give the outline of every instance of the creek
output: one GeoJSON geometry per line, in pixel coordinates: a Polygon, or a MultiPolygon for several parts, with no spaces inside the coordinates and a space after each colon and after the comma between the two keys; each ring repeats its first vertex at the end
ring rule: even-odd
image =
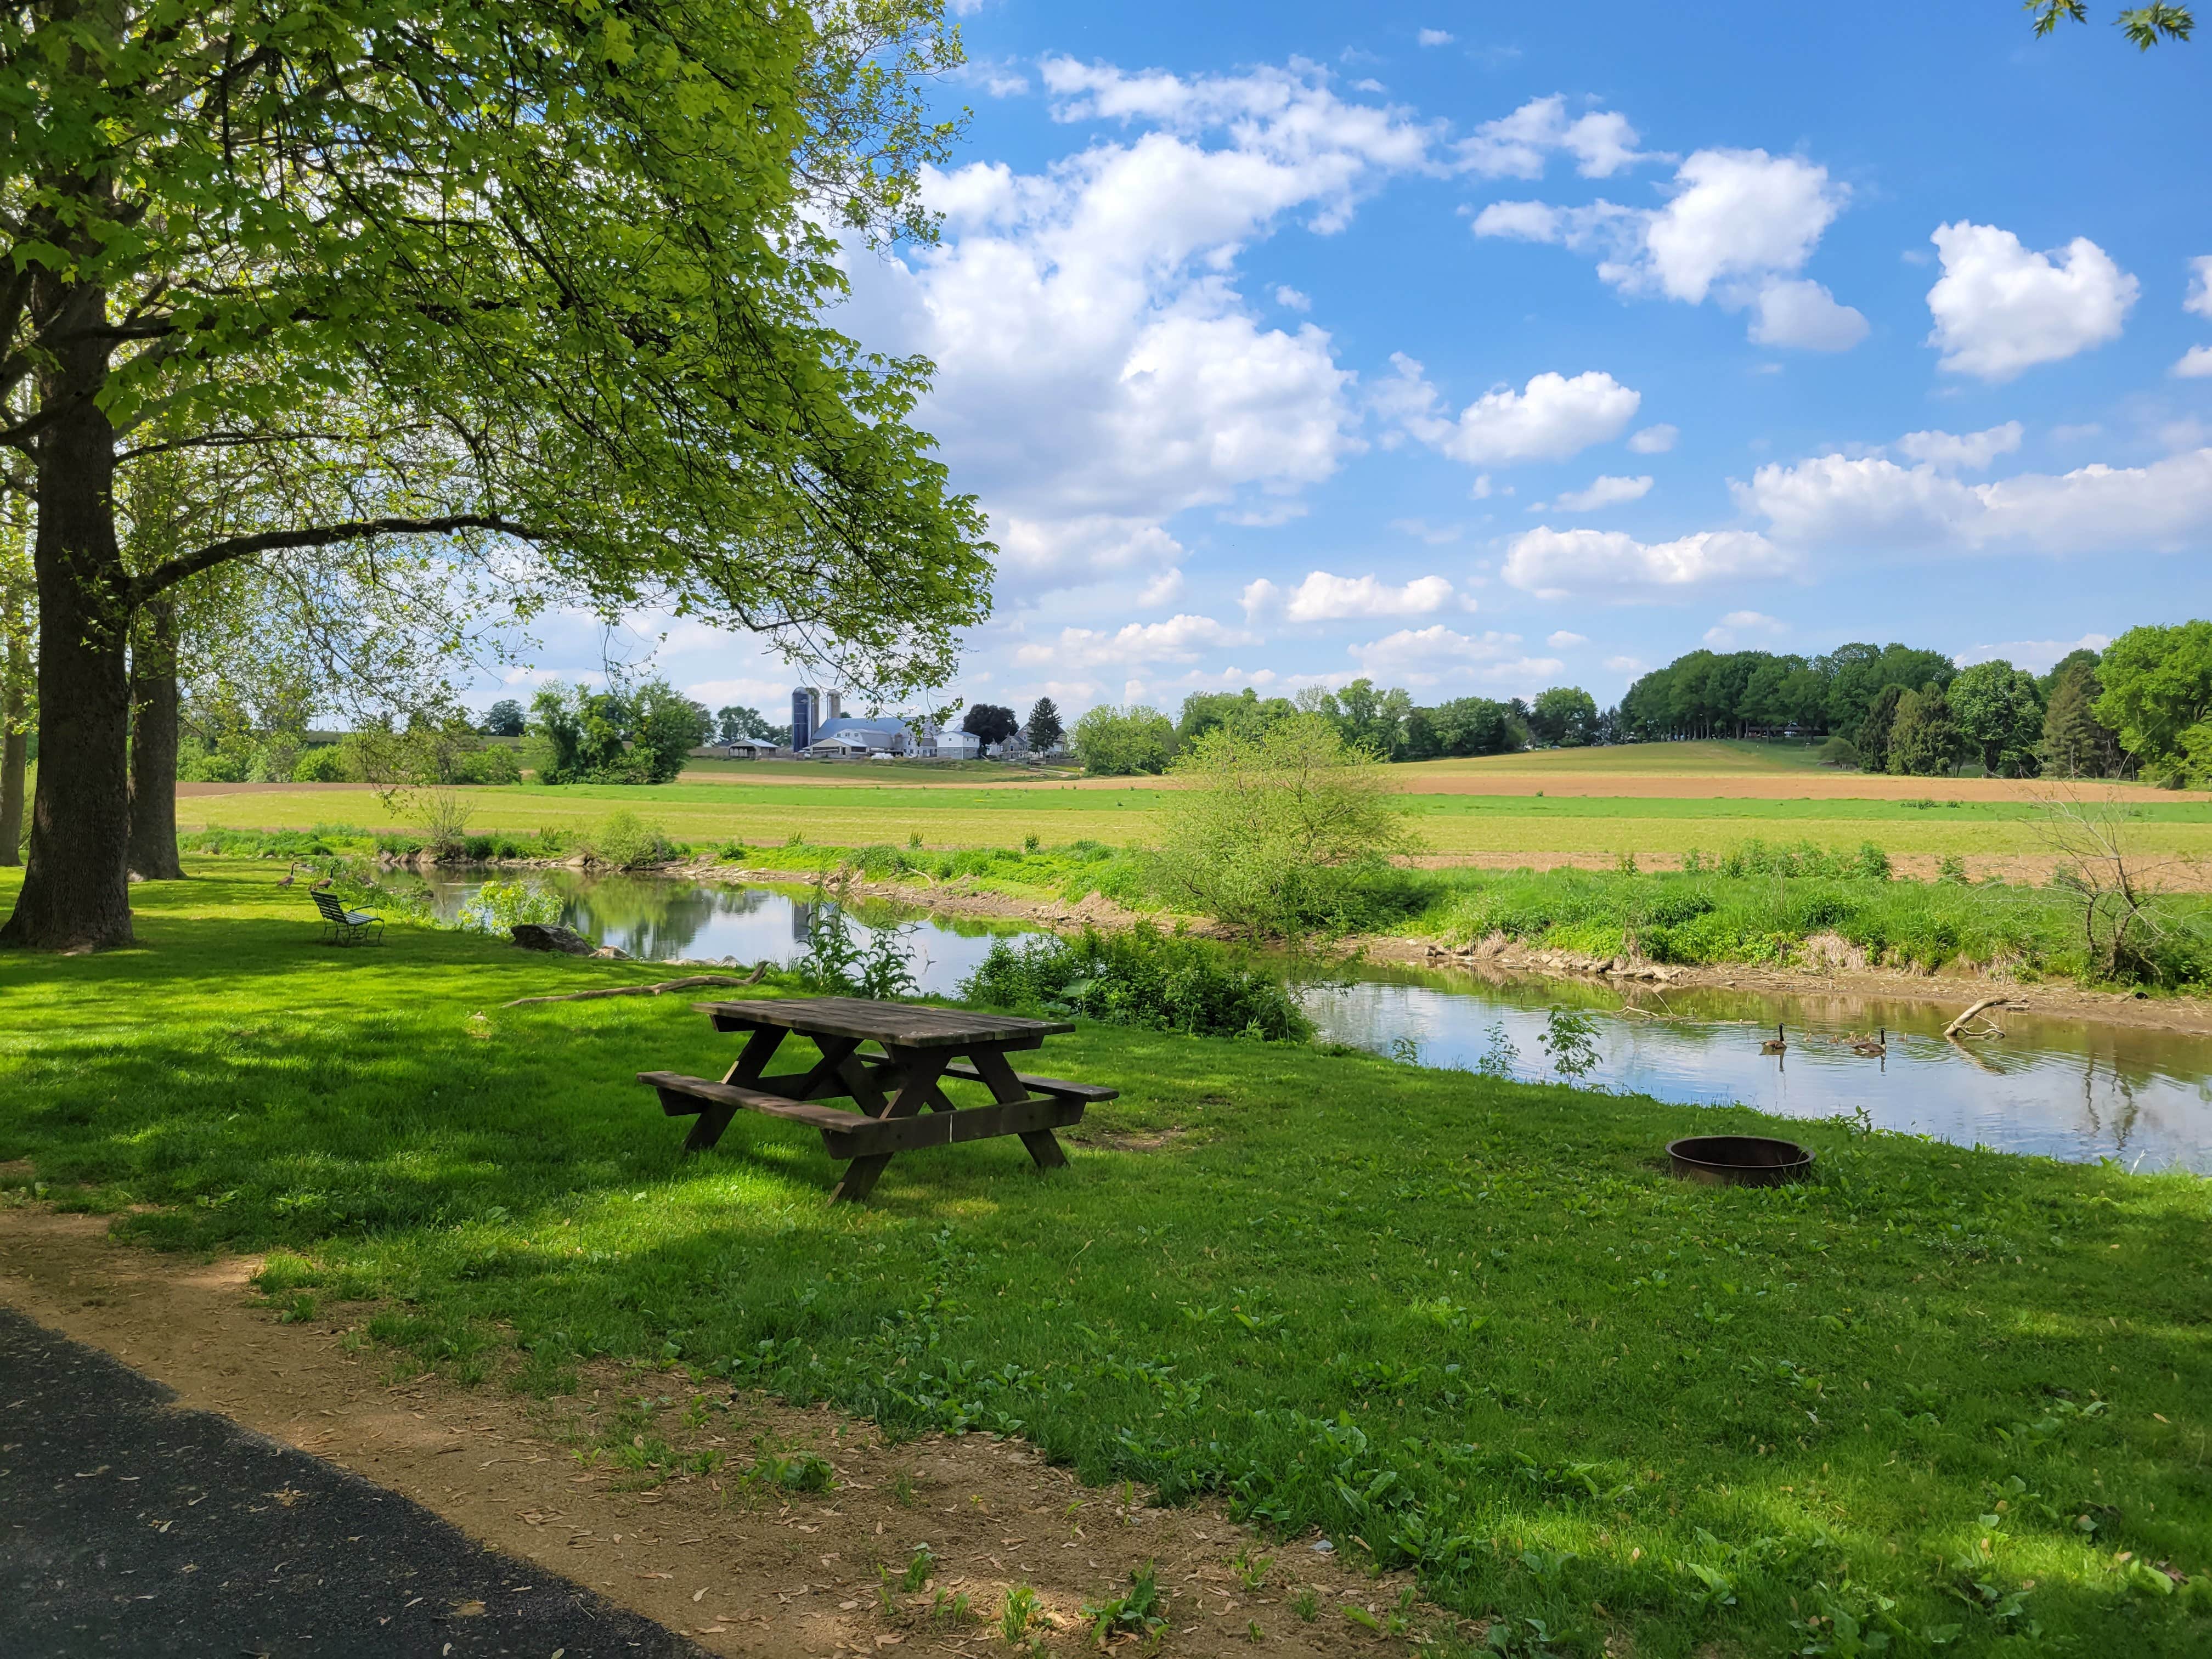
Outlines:
{"type": "MultiPolygon", "coordinates": [[[[2129,1170],[2212,1171],[2212,1037],[2014,1011],[1991,1011],[2003,1036],[1949,1043],[1940,1034],[1957,1009],[1929,1002],[1838,996],[1814,988],[1784,994],[1705,988],[1619,988],[1588,981],[1358,963],[1302,994],[1324,1040],[1433,1066],[1501,1068],[1532,1081],[1553,1077],[1540,1040],[1554,1006],[1595,1016],[1596,1061],[1585,1083],[1675,1102],[1743,1103],[1785,1118],[1860,1117],[1875,1127],[2070,1161],[2115,1160],[2129,1170]],[[1886,1030],[1885,1055],[1855,1053],[1850,1040],[1886,1030]],[[1781,1055],[1759,1052],[1779,1023],[1788,1041],[1781,1055]]],[[[565,925],[643,960],[791,961],[804,951],[813,902],[806,890],[551,871],[527,878],[560,896],[565,925]]],[[[951,996],[999,939],[1036,928],[865,902],[850,908],[854,933],[864,939],[889,927],[903,930],[918,986],[925,994],[951,996]]],[[[483,874],[439,871],[428,878],[433,906],[450,920],[482,884],[483,874]]]]}

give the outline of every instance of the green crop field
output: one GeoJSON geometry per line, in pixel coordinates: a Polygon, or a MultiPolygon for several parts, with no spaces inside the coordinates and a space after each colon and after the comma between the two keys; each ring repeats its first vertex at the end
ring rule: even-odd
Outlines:
{"type": "Polygon", "coordinates": [[[1404,769],[1414,775],[1605,773],[1656,777],[1686,777],[1817,770],[1816,744],[1795,740],[1759,741],[1713,740],[1698,742],[1639,744],[1540,751],[1413,763],[1404,769]]]}
{"type": "MultiPolygon", "coordinates": [[[[627,808],[686,843],[776,847],[795,836],[827,845],[905,844],[915,831],[931,848],[1016,845],[1030,834],[1055,845],[1087,838],[1118,847],[1156,844],[1164,792],[1155,784],[1078,788],[1064,784],[921,790],[896,784],[750,782],[739,781],[646,787],[527,785],[465,790],[475,832],[588,828],[627,808]]],[[[1893,799],[1784,799],[1455,794],[1415,794],[1416,823],[1431,852],[1446,855],[1620,855],[1673,859],[1694,848],[1712,855],[1750,837],[1802,841],[1846,851],[1870,839],[1894,856],[2033,857],[2047,851],[2038,809],[2025,802],[1973,801],[1924,805],[1893,799]]],[[[413,823],[405,804],[388,813],[374,792],[362,790],[187,796],[178,804],[183,828],[286,829],[345,822],[376,831],[413,823]]],[[[2212,804],[2156,800],[2124,806],[2135,842],[2147,855],[2212,857],[2212,804]]]]}
{"type": "MultiPolygon", "coordinates": [[[[527,955],[477,937],[395,925],[383,947],[331,951],[263,869],[192,860],[193,880],[134,888],[140,945],[88,958],[0,957],[0,1203],[44,1191],[158,1249],[272,1250],[261,1285],[288,1316],[357,1324],[403,1367],[433,1365],[463,1382],[559,1392],[592,1354],[659,1368],[669,1395],[755,1385],[874,1418],[895,1436],[941,1430],[1018,1433],[1095,1484],[1130,1480],[1171,1502],[1206,1492],[1285,1541],[1326,1534],[1350,1561],[1412,1567],[1436,1601],[1518,1637],[1542,1620],[1554,1651],[1660,1658],[1791,1653],[2197,1656],[2212,1650],[2212,1352],[2202,1339],[2212,1182],[2004,1156],[1899,1136],[1413,1067],[1304,1045],[1194,1038],[1085,1022],[1047,1051],[1051,1071],[1121,1089],[1086,1128],[1145,1134],[1149,1152],[1078,1141],[1069,1170],[1041,1178],[1007,1140],[902,1155],[863,1208],[824,1204],[834,1171],[811,1133],[750,1115],[696,1158],[633,1073],[726,1066],[732,1047],[673,997],[502,1008],[511,997],[636,981],[649,966],[527,955]],[[1657,1156],[1673,1135],[1781,1131],[1818,1151],[1820,1178],[1797,1188],[1717,1190],[1671,1180],[1657,1156]]],[[[709,1454],[704,1425],[593,1446],[647,1485],[709,1454]]]]}

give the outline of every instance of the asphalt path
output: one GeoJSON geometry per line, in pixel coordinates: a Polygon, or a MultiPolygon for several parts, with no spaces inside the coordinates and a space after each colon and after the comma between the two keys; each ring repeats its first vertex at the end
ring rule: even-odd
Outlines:
{"type": "Polygon", "coordinates": [[[351,1656],[447,1659],[514,1655],[532,1659],[702,1659],[704,1650],[653,1621],[612,1606],[580,1584],[480,1545],[411,1500],[213,1413],[174,1409],[173,1392],[106,1356],[0,1307],[0,1654],[9,1659],[75,1659],[75,1656],[351,1656]]]}

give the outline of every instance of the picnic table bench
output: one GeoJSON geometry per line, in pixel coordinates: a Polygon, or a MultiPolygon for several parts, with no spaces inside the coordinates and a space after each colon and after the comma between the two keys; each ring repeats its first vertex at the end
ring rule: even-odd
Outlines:
{"type": "Polygon", "coordinates": [[[1073,1024],[848,998],[697,1002],[717,1031],[747,1033],[744,1048],[720,1082],[667,1072],[640,1073],[637,1081],[655,1089],[665,1115],[696,1116],[685,1150],[703,1151],[714,1146],[738,1110],[751,1110],[817,1128],[830,1157],[848,1162],[831,1201],[864,1199],[896,1152],[1017,1134],[1040,1169],[1064,1167],[1067,1160],[1053,1131],[1079,1123],[1088,1105],[1117,1097],[1115,1089],[1017,1073],[1006,1056],[1073,1030],[1073,1024]],[[766,1068],[787,1036],[809,1038],[820,1055],[808,1069],[769,1074],[766,1068]],[[983,1084],[994,1098],[990,1105],[958,1105],[941,1087],[946,1079],[983,1084]],[[849,1099],[850,1109],[820,1103],[849,1099]]]}

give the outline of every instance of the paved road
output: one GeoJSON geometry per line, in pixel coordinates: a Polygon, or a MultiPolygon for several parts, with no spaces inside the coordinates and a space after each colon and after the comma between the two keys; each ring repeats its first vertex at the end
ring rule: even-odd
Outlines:
{"type": "Polygon", "coordinates": [[[76,1656],[364,1656],[551,1659],[704,1659],[697,1645],[547,1571],[484,1548],[412,1501],[212,1413],[171,1409],[172,1392],[111,1358],[0,1307],[0,1653],[10,1659],[75,1659],[76,1656]]]}

